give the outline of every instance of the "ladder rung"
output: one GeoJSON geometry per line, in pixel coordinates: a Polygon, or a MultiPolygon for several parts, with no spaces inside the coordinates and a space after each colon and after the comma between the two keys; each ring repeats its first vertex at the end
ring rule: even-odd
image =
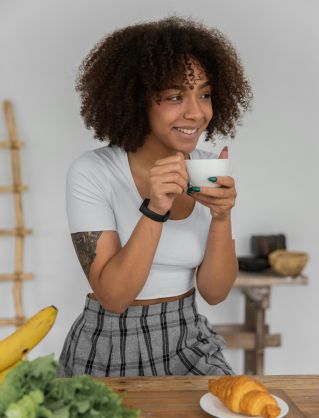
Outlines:
{"type": "Polygon", "coordinates": [[[22,141],[16,140],[12,141],[13,140],[9,141],[0,141],[0,148],[14,149],[18,149],[24,146],[24,143],[22,141]]]}
{"type": "Polygon", "coordinates": [[[17,318],[0,318],[0,325],[7,326],[20,326],[24,324],[26,320],[25,317],[21,317],[17,318]]]}
{"type": "Polygon", "coordinates": [[[32,229],[20,228],[14,228],[12,229],[0,229],[0,236],[23,236],[32,234],[32,229]]]}
{"type": "Polygon", "coordinates": [[[10,274],[0,274],[0,281],[12,281],[25,280],[29,280],[33,279],[34,275],[31,273],[12,273],[10,274]]]}
{"type": "Polygon", "coordinates": [[[8,185],[0,186],[0,192],[5,193],[18,193],[23,192],[28,190],[28,186],[26,185],[20,184],[16,184],[18,185],[8,185]]]}

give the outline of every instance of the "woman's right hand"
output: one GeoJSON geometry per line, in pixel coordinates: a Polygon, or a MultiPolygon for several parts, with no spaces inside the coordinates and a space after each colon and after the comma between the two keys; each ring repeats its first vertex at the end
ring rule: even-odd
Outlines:
{"type": "Polygon", "coordinates": [[[163,159],[157,160],[150,171],[150,201],[148,206],[150,210],[160,214],[164,214],[171,209],[174,199],[179,195],[183,194],[187,189],[189,177],[187,171],[183,153],[179,152],[174,156],[171,156],[163,159]]]}

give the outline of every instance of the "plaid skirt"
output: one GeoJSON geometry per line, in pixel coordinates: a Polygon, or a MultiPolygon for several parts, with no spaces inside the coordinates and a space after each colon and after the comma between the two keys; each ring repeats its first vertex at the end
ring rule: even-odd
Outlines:
{"type": "Polygon", "coordinates": [[[86,374],[98,377],[107,376],[154,376],[177,375],[227,375],[234,374],[230,366],[224,357],[222,351],[224,344],[222,337],[216,334],[204,316],[198,313],[195,298],[195,292],[191,295],[181,300],[145,306],[130,306],[123,314],[117,314],[107,311],[95,300],[87,296],[83,313],[74,322],[66,338],[59,360],[59,376],[64,377],[86,374]]]}

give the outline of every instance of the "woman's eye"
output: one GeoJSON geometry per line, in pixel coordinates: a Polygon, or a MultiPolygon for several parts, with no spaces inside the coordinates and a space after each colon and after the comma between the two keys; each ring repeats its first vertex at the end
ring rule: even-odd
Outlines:
{"type": "Polygon", "coordinates": [[[205,99],[210,99],[211,97],[211,93],[205,93],[201,96],[205,99]]]}
{"type": "Polygon", "coordinates": [[[178,102],[182,101],[182,96],[180,95],[176,95],[168,97],[167,101],[168,100],[174,102],[178,102]]]}

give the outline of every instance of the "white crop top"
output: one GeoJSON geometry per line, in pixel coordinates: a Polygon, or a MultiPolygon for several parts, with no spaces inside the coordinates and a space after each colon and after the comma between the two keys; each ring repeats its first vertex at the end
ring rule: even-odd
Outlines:
{"type": "MultiPolygon", "coordinates": [[[[70,232],[101,231],[112,230],[117,231],[122,247],[126,244],[132,232],[142,215],[139,210],[142,200],[134,181],[129,164],[127,154],[123,149],[117,146],[107,146],[86,152],[74,161],[69,170],[67,178],[67,188],[66,192],[67,210],[70,232]]],[[[182,220],[169,220],[163,224],[162,233],[148,278],[137,299],[149,299],[173,296],[185,293],[194,286],[194,273],[196,268],[202,261],[205,250],[211,218],[210,209],[195,201],[195,206],[190,216],[182,220]]],[[[195,149],[190,155],[190,159],[217,158],[217,155],[200,149],[195,149]]]]}

